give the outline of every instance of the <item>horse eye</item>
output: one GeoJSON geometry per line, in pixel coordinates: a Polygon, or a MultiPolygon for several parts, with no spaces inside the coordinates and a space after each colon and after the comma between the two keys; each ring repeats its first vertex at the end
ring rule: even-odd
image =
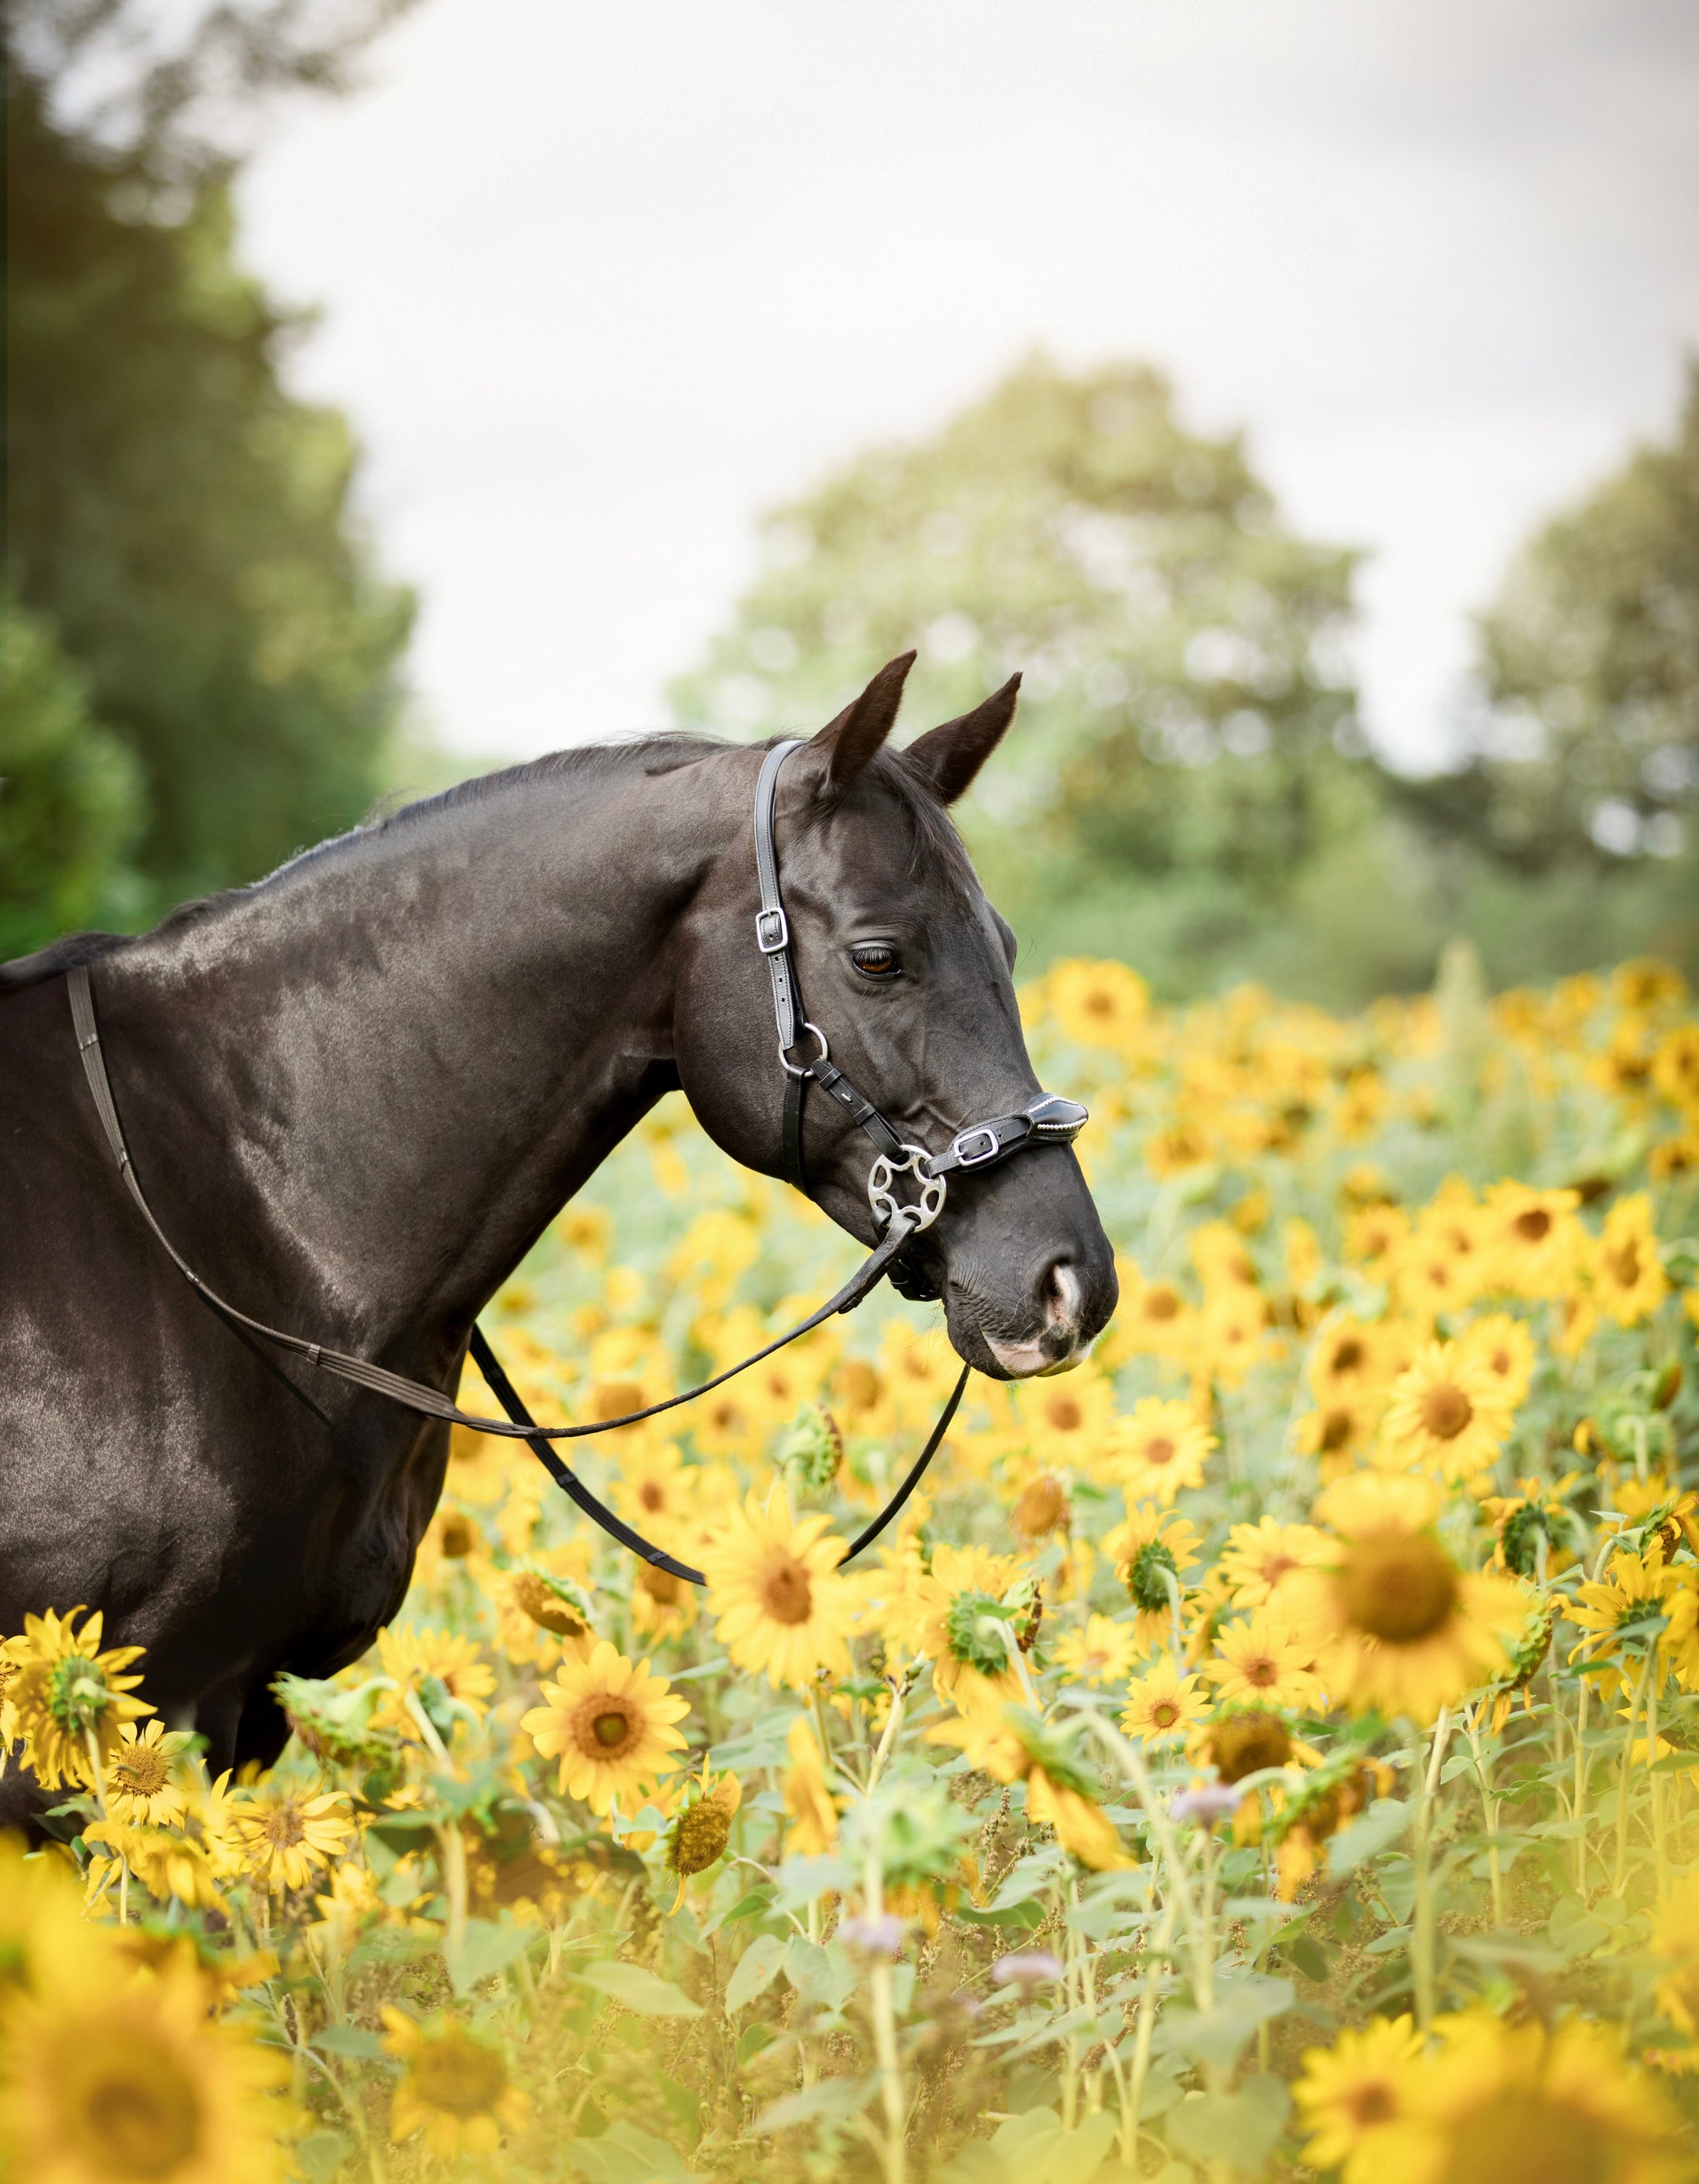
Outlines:
{"type": "Polygon", "coordinates": [[[888,944],[866,944],[851,949],[851,959],[856,968],[866,976],[874,978],[888,978],[900,974],[900,962],[895,949],[888,944]]]}

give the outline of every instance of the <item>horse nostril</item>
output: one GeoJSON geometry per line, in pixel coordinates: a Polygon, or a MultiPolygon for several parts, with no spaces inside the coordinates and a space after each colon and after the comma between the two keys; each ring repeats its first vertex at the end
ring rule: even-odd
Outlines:
{"type": "Polygon", "coordinates": [[[1050,1328],[1072,1327],[1078,1318],[1082,1295],[1080,1281],[1072,1265],[1063,1258],[1054,1262],[1046,1271],[1040,1290],[1046,1325],[1050,1328]]]}

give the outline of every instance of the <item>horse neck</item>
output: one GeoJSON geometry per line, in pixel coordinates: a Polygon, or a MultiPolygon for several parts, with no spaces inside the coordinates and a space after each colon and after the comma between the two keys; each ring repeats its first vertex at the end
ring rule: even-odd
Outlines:
{"type": "Polygon", "coordinates": [[[296,1331],[376,1354],[410,1329],[448,1351],[558,1207],[672,1084],[673,941],[680,916],[736,827],[731,769],[711,760],[651,777],[635,755],[594,771],[521,777],[484,795],[434,805],[304,860],[204,918],[151,937],[98,971],[103,1029],[140,1177],[169,1233],[206,1277],[242,1307],[261,1289],[296,1331]]]}

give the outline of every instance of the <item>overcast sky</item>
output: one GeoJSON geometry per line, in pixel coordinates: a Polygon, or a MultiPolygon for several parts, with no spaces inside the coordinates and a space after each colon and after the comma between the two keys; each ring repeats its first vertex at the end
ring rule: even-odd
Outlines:
{"type": "Polygon", "coordinates": [[[927,431],[1038,343],[1067,362],[1140,355],[1172,371],[1190,422],[1242,426],[1292,521],[1317,536],[1371,547],[1359,655],[1370,732],[1405,762],[1437,755],[1468,654],[1468,621],[1527,527],[1674,417],[1684,345],[1699,346],[1699,11],[1690,0],[428,0],[376,50],[368,88],[343,104],[302,104],[276,121],[241,188],[247,259],[285,297],[325,311],[292,368],[296,384],[349,410],[369,452],[364,496],[388,567],[423,593],[412,675],[428,720],[457,750],[508,756],[662,722],[665,679],[691,664],[751,571],[754,515],[874,438],[927,431]]]}

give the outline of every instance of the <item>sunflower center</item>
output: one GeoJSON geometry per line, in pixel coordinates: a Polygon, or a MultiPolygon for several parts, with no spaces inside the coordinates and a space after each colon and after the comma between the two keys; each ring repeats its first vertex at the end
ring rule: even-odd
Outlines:
{"type": "Polygon", "coordinates": [[[1146,1464],[1161,1468],[1173,1461],[1177,1451],[1175,1442],[1168,1436],[1158,1435],[1151,1438],[1145,1443],[1144,1453],[1146,1464]]]}
{"type": "Polygon", "coordinates": [[[1166,1322],[1177,1317],[1180,1308],[1180,1299],[1173,1290],[1165,1287],[1156,1287],[1147,1293],[1143,1306],[1145,1318],[1159,1322],[1166,1322]]]}
{"type": "Polygon", "coordinates": [[[1391,2086],[1384,2081],[1368,2081],[1352,2089],[1343,2103],[1354,2122],[1362,2128],[1389,2121],[1397,2112],[1397,2102],[1391,2086]]]}
{"type": "Polygon", "coordinates": [[[841,1390],[846,1407],[854,1412],[870,1410],[877,1401],[880,1395],[880,1381],[876,1368],[864,1360],[852,1359],[844,1362],[839,1369],[837,1384],[841,1390]]]}
{"type": "Polygon", "coordinates": [[[763,1604],[768,1615],[781,1624],[794,1627],[808,1622],[813,1609],[811,1575],[805,1565],[788,1556],[770,1566],[760,1587],[763,1604]]]}
{"type": "Polygon", "coordinates": [[[441,1551],[445,1558],[456,1559],[465,1558],[471,1552],[476,1535],[470,1519],[458,1513],[449,1513],[443,1519],[440,1537],[441,1551]]]}
{"type": "Polygon", "coordinates": [[[1268,1689],[1278,1684],[1279,1678],[1279,1664],[1270,1656],[1248,1658],[1242,1664],[1245,1680],[1257,1689],[1268,1689]]]}
{"type": "Polygon", "coordinates": [[[1625,2170],[1597,2122],[1579,2109],[1557,2103],[1525,2088],[1507,2088],[1457,2121],[1447,2152],[1442,2184],[1599,2184],[1625,2170]]]}
{"type": "Polygon", "coordinates": [[[1067,1498],[1061,1485],[1055,1477],[1046,1474],[1031,1481],[1022,1493],[1012,1514],[1016,1530],[1030,1538],[1039,1538],[1059,1527],[1065,1520],[1067,1513],[1067,1498]]]}
{"type": "Polygon", "coordinates": [[[682,1596],[682,1581],[671,1573],[646,1563],[639,1565],[638,1578],[638,1585],[658,1604],[669,1606],[677,1605],[682,1596]]]}
{"type": "Polygon", "coordinates": [[[157,1747],[138,1744],[125,1748],[114,1766],[114,1776],[121,1792],[140,1797],[152,1797],[167,1786],[168,1768],[165,1756],[157,1747]]]}
{"type": "Polygon", "coordinates": [[[1051,1397],[1045,1407],[1048,1421],[1058,1431],[1067,1433],[1077,1431],[1083,1423],[1083,1413],[1079,1401],[1071,1395],[1057,1395],[1051,1397]]]}
{"type": "Polygon", "coordinates": [[[1626,1289],[1633,1289],[1640,1277],[1640,1256],[1635,1242],[1629,1239],[1617,1251],[1605,1253],[1605,1259],[1607,1268],[1619,1285],[1626,1289]]]}
{"type": "Polygon", "coordinates": [[[638,1499],[645,1510],[653,1513],[660,1511],[664,1507],[666,1498],[664,1490],[658,1481],[649,1479],[644,1481],[639,1490],[638,1499]]]}
{"type": "Polygon", "coordinates": [[[261,1823],[262,1831],[266,1841],[276,1849],[281,1851],[294,1847],[305,1840],[306,1831],[300,1814],[292,1800],[268,1808],[261,1823]]]}
{"type": "Polygon", "coordinates": [[[1165,1698],[1156,1701],[1150,1708],[1150,1719],[1154,1726],[1164,1730],[1173,1727],[1180,1719],[1180,1708],[1175,1701],[1165,1698]]]}
{"type": "Polygon", "coordinates": [[[668,1861],[673,1870],[682,1875],[693,1875],[708,1868],[723,1853],[729,1838],[732,1817],[716,1798],[708,1797],[682,1814],[676,1826],[668,1861]]]}
{"type": "Polygon", "coordinates": [[[1285,1575],[1301,1566],[1296,1559],[1290,1555],[1276,1554],[1269,1557],[1262,1565],[1260,1574],[1264,1584],[1272,1591],[1285,1575]]]}
{"type": "Polygon", "coordinates": [[[1452,1383],[1440,1383],[1429,1388],[1423,1396],[1419,1412],[1425,1429],[1434,1437],[1448,1441],[1457,1437],[1469,1424],[1473,1416],[1473,1407],[1468,1395],[1452,1383]]]}
{"type": "Polygon", "coordinates": [[[1262,1769],[1284,1766],[1291,1755],[1291,1736],[1280,1716],[1261,1707],[1241,1709],[1220,1718],[1211,1726],[1207,1748],[1222,1781],[1231,1784],[1262,1769]]]}
{"type": "Polygon", "coordinates": [[[1334,1354],[1333,1370],[1337,1374],[1349,1373],[1359,1370],[1363,1362],[1363,1352],[1361,1342],[1353,1338],[1349,1338],[1339,1345],[1334,1354]]]}
{"type": "Polygon", "coordinates": [[[1346,1618],[1357,1630],[1390,1645],[1414,1645],[1434,1635],[1451,1619],[1458,1599],[1457,1573],[1439,1544],[1420,1534],[1372,1538],[1355,1544],[1339,1577],[1341,1601],[1346,1618]]]}
{"type": "Polygon", "coordinates": [[[591,1406],[593,1417],[599,1421],[610,1420],[643,1407],[643,1391],[640,1386],[628,1383],[609,1383],[598,1386],[593,1391],[591,1406]]]}
{"type": "Polygon", "coordinates": [[[412,2071],[414,2089],[426,2105],[456,2116],[472,2116],[490,2112],[505,2089],[508,2075],[500,2056],[456,2028],[424,2043],[412,2071]]]}
{"type": "Polygon", "coordinates": [[[1348,1409],[1334,1408],[1325,1412],[1319,1445],[1324,1452],[1334,1453],[1350,1440],[1352,1429],[1352,1414],[1348,1409]]]}
{"type": "Polygon", "coordinates": [[[578,1705],[572,1718],[571,1740],[577,1751],[587,1758],[598,1762],[622,1758],[640,1741],[643,1722],[620,1696],[605,1691],[590,1692],[578,1705]]]}
{"type": "Polygon", "coordinates": [[[1513,1231],[1521,1240],[1530,1244],[1542,1243],[1550,1234],[1552,1225],[1552,1217],[1547,1209],[1533,1206],[1516,1216],[1512,1224],[1513,1231]]]}
{"type": "Polygon", "coordinates": [[[529,1570],[518,1573],[512,1580],[512,1596],[526,1617],[539,1627],[560,1636],[575,1638],[582,1637],[589,1628],[584,1618],[538,1574],[529,1570]]]}
{"type": "Polygon", "coordinates": [[[84,2088],[75,2119],[75,2136],[81,2139],[103,2173],[116,2180],[165,2179],[193,2159],[200,2149],[201,2105],[192,2085],[167,2056],[150,2043],[133,2054],[103,2057],[99,2074],[84,2088]]]}
{"type": "Polygon", "coordinates": [[[592,1724],[593,1733],[597,1741],[604,1749],[610,1750],[622,1744],[629,1732],[628,1719],[623,1711],[610,1709],[595,1714],[592,1724]]]}

